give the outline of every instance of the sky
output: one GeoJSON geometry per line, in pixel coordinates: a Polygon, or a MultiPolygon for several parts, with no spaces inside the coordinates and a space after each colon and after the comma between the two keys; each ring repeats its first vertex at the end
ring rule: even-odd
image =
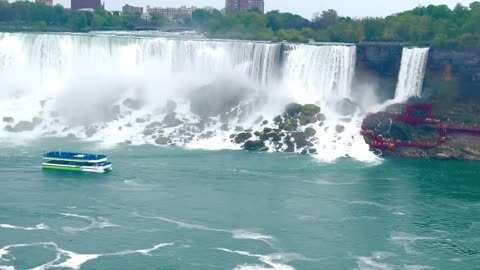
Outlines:
{"type": "MultiPolygon", "coordinates": [[[[314,12],[330,9],[335,9],[342,16],[348,16],[357,18],[362,17],[372,17],[385,16],[411,9],[417,6],[433,4],[437,5],[446,4],[453,8],[458,2],[467,5],[476,0],[336,0],[332,1],[320,0],[265,0],[265,6],[266,10],[278,10],[298,14],[310,20],[314,12]]],[[[101,0],[106,2],[106,9],[111,10],[120,10],[124,4],[128,4],[136,6],[144,6],[148,5],[162,7],[177,7],[182,5],[202,7],[207,6],[212,6],[219,9],[223,8],[225,4],[225,0],[101,0]]],[[[70,0],[53,0],[55,4],[60,3],[66,7],[70,7],[70,0]]]]}

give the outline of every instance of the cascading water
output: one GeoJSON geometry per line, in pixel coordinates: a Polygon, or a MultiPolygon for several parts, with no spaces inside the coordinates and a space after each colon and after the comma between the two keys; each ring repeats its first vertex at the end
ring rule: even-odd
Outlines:
{"type": "Polygon", "coordinates": [[[404,48],[403,50],[400,70],[398,80],[394,101],[395,103],[399,103],[404,102],[411,97],[419,97],[421,94],[425,72],[428,56],[429,48],[404,48]]]}
{"type": "Polygon", "coordinates": [[[271,119],[282,112],[287,102],[317,103],[328,118],[320,125],[309,125],[317,131],[316,145],[320,158],[331,161],[346,154],[362,160],[371,158],[368,148],[359,134],[360,118],[357,114],[343,115],[336,110],[337,103],[350,96],[350,87],[355,65],[355,46],[328,45],[324,46],[294,45],[196,39],[95,34],[80,35],[66,34],[0,34],[0,80],[2,84],[0,95],[0,112],[3,122],[0,138],[16,138],[20,136],[73,136],[110,143],[128,142],[135,144],[151,143],[164,144],[168,142],[195,148],[221,149],[240,147],[228,138],[231,134],[240,130],[260,127],[258,118],[271,119]],[[345,131],[335,131],[340,122],[345,131]]]}
{"type": "Polygon", "coordinates": [[[284,70],[284,78],[289,87],[293,89],[298,89],[294,93],[296,101],[304,103],[326,101],[336,99],[349,98],[356,59],[356,48],[353,46],[337,46],[339,45],[325,46],[290,45],[287,52],[287,58],[284,70]]]}

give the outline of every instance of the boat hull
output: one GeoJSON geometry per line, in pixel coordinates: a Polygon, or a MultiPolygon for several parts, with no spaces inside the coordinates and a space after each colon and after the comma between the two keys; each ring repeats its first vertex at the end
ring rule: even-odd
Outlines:
{"type": "Polygon", "coordinates": [[[53,170],[74,171],[90,172],[95,173],[104,173],[107,171],[113,170],[112,169],[111,163],[105,166],[85,166],[65,165],[47,163],[43,163],[41,168],[48,170],[53,170]]]}

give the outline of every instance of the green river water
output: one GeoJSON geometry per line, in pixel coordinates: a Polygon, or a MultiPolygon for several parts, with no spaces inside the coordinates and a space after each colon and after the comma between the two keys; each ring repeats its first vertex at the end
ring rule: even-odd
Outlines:
{"type": "Polygon", "coordinates": [[[236,151],[206,151],[148,146],[120,146],[109,149],[98,149],[95,144],[45,138],[22,145],[1,145],[0,150],[0,269],[198,269],[480,269],[480,174],[478,162],[433,161],[419,160],[387,160],[379,164],[360,163],[350,159],[342,159],[330,164],[321,163],[307,156],[236,151]],[[69,150],[102,152],[108,155],[114,166],[114,171],[103,175],[56,171],[41,171],[41,150],[64,148],[68,145],[69,150]]]}

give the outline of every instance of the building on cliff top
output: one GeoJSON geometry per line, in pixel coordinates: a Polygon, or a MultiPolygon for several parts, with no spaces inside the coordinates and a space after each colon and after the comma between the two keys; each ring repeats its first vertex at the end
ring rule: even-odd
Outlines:
{"type": "Polygon", "coordinates": [[[93,9],[91,10],[100,9],[104,9],[104,4],[101,3],[101,0],[71,0],[71,9],[74,10],[80,10],[85,9],[83,10],[88,10],[93,9]]]}
{"type": "Polygon", "coordinates": [[[42,3],[48,6],[53,6],[53,0],[35,0],[35,3],[42,3]]]}
{"type": "Polygon", "coordinates": [[[253,11],[255,10],[264,13],[264,0],[226,0],[225,9],[226,12],[244,12],[253,11]]]}

